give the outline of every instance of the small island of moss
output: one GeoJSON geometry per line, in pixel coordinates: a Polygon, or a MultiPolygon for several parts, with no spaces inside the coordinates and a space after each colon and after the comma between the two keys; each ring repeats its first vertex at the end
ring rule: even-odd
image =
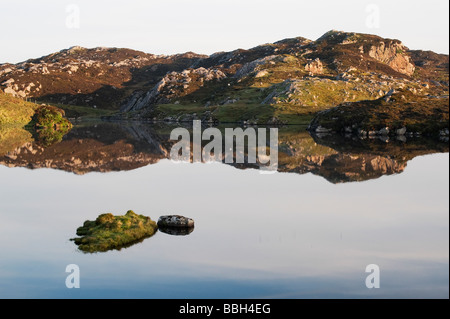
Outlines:
{"type": "Polygon", "coordinates": [[[47,147],[61,141],[64,136],[72,129],[72,123],[66,119],[64,110],[48,105],[44,105],[37,108],[30,122],[26,126],[33,132],[33,136],[42,146],[47,147]]]}
{"type": "Polygon", "coordinates": [[[130,246],[151,236],[157,231],[158,227],[156,222],[145,216],[137,214],[130,210],[123,216],[115,216],[110,213],[100,215],[95,221],[85,221],[83,225],[77,229],[77,235],[81,237],[72,239],[81,251],[88,253],[103,252],[114,249],[120,250],[122,248],[130,246]]]}

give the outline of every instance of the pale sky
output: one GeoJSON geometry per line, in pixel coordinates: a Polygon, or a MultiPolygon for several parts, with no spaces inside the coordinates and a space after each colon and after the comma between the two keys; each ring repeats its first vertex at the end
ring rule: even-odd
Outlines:
{"type": "Polygon", "coordinates": [[[411,49],[431,50],[440,53],[449,54],[449,0],[345,0],[341,1],[265,0],[158,0],[123,0],[0,0],[0,20],[2,28],[0,58],[0,63],[15,63],[49,54],[76,45],[90,48],[100,46],[130,48],[154,54],[172,54],[192,51],[205,54],[242,48],[247,49],[258,45],[292,37],[301,36],[314,40],[331,29],[346,31],[377,34],[383,37],[399,39],[411,49]]]}

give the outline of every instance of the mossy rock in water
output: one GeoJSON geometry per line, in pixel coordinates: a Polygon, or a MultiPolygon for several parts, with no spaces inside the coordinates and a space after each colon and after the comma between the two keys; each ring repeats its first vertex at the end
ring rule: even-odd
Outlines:
{"type": "Polygon", "coordinates": [[[46,128],[47,129],[51,128],[55,130],[68,129],[72,128],[71,122],[66,119],[64,110],[53,106],[47,105],[43,105],[38,108],[32,118],[30,124],[34,125],[36,129],[46,128]]]}
{"type": "Polygon", "coordinates": [[[110,213],[99,215],[95,221],[85,221],[83,225],[76,230],[79,237],[72,239],[81,251],[89,253],[100,252],[105,252],[114,249],[120,250],[122,248],[128,247],[153,235],[158,229],[156,222],[145,216],[137,214],[130,210],[123,216],[115,216],[110,213]]]}
{"type": "Polygon", "coordinates": [[[52,106],[46,105],[44,106],[40,106],[36,111],[27,127],[33,134],[34,139],[38,141],[42,146],[47,147],[52,145],[61,141],[64,136],[72,129],[72,123],[64,117],[66,113],[62,109],[52,106]]]}
{"type": "Polygon", "coordinates": [[[48,128],[40,129],[33,131],[33,137],[37,142],[40,145],[44,147],[48,147],[54,144],[61,142],[63,138],[70,130],[71,129],[67,127],[63,127],[59,129],[48,128]]]}

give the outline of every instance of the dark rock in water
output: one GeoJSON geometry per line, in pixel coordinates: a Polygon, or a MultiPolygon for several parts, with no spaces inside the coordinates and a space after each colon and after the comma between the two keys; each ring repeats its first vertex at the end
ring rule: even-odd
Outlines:
{"type": "Polygon", "coordinates": [[[158,228],[160,232],[162,232],[171,235],[180,236],[184,236],[188,235],[194,231],[194,227],[163,227],[163,226],[158,228]]]}
{"type": "Polygon", "coordinates": [[[158,221],[158,226],[160,231],[167,234],[171,235],[182,236],[188,235],[193,232],[194,228],[194,221],[193,219],[178,215],[169,215],[165,216],[161,216],[158,221]]]}
{"type": "Polygon", "coordinates": [[[194,227],[194,221],[193,219],[178,215],[169,215],[165,216],[161,216],[158,221],[158,226],[164,228],[164,227],[175,228],[189,228],[194,227]]]}

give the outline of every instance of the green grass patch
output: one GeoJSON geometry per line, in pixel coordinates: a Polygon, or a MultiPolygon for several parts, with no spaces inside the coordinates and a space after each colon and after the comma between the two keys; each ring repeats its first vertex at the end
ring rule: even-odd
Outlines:
{"type": "Polygon", "coordinates": [[[27,102],[19,98],[16,98],[2,92],[0,92],[0,125],[15,125],[20,124],[24,125],[30,122],[31,118],[39,106],[33,103],[27,102]]]}
{"type": "Polygon", "coordinates": [[[186,114],[202,113],[211,108],[205,108],[204,106],[197,104],[193,103],[191,104],[160,104],[155,106],[154,111],[154,112],[160,116],[160,117],[165,115],[168,116],[180,116],[186,114]]]}
{"type": "Polygon", "coordinates": [[[34,126],[38,129],[47,129],[72,128],[72,123],[65,118],[65,112],[57,107],[49,106],[39,106],[36,110],[29,124],[34,126]]]}
{"type": "Polygon", "coordinates": [[[237,123],[245,121],[248,121],[261,123],[265,123],[272,118],[274,113],[274,109],[267,105],[255,104],[247,104],[240,101],[233,104],[223,105],[219,106],[213,114],[214,118],[218,119],[223,123],[237,123]]]}
{"type": "Polygon", "coordinates": [[[30,130],[33,134],[34,139],[38,141],[42,146],[47,147],[61,141],[64,136],[72,129],[72,123],[64,117],[65,114],[63,110],[52,106],[40,106],[35,112],[31,120],[27,125],[26,128],[30,130]]]}
{"type": "Polygon", "coordinates": [[[30,133],[42,146],[48,146],[53,144],[62,140],[63,136],[68,133],[72,126],[71,122],[66,119],[64,111],[56,107],[31,103],[0,92],[0,128],[2,128],[0,139],[2,141],[1,152],[13,150],[13,146],[18,147],[30,141],[30,133]]]}
{"type": "Polygon", "coordinates": [[[385,127],[389,127],[392,131],[406,126],[408,132],[419,132],[423,134],[436,136],[442,129],[448,128],[449,124],[449,102],[448,98],[429,98],[425,96],[415,96],[409,92],[405,91],[394,94],[388,103],[382,98],[372,101],[363,101],[339,106],[329,110],[328,112],[319,113],[313,121],[313,126],[319,125],[337,132],[343,132],[346,127],[356,128],[368,131],[377,131],[385,127]]]}
{"type": "Polygon", "coordinates": [[[32,134],[28,131],[24,129],[21,125],[0,125],[0,156],[3,156],[9,152],[14,150],[17,148],[22,146],[27,143],[31,143],[33,141],[32,134]]]}
{"type": "MultiPolygon", "coordinates": [[[[371,90],[368,85],[356,82],[353,83],[341,81],[333,81],[324,79],[320,81],[314,80],[315,81],[309,80],[297,81],[287,84],[295,87],[296,89],[291,92],[287,90],[284,95],[280,95],[274,99],[276,102],[302,106],[313,112],[315,112],[335,106],[345,102],[352,102],[364,100],[373,100],[379,97],[372,88],[371,90]]],[[[378,90],[390,91],[388,86],[379,87],[378,90]]]]}
{"type": "Polygon", "coordinates": [[[99,215],[95,221],[85,221],[83,225],[77,229],[76,233],[79,237],[72,239],[81,251],[88,253],[103,252],[115,249],[118,250],[132,245],[155,234],[158,225],[148,217],[134,213],[130,209],[124,216],[115,216],[110,213],[99,215]]]}

